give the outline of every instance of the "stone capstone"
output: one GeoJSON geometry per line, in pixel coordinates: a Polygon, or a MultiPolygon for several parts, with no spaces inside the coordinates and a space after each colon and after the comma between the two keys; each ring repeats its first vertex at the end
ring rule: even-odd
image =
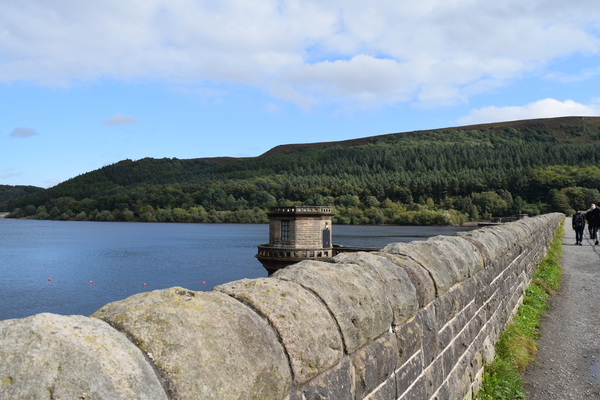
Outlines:
{"type": "Polygon", "coordinates": [[[349,264],[356,264],[380,283],[385,292],[384,294],[388,301],[393,311],[393,325],[399,325],[415,315],[419,306],[415,287],[411,281],[406,271],[388,259],[373,253],[363,252],[356,253],[340,253],[331,260],[336,263],[349,264]]]}
{"type": "Polygon", "coordinates": [[[377,252],[372,254],[374,254],[388,259],[406,271],[416,290],[416,295],[418,303],[418,307],[420,308],[434,301],[436,292],[435,284],[429,272],[422,266],[418,262],[407,256],[395,254],[377,252]]]}
{"type": "Polygon", "coordinates": [[[343,355],[343,343],[337,324],[320,300],[314,295],[296,283],[272,278],[261,278],[257,279],[244,279],[218,286],[213,289],[229,295],[247,304],[267,319],[277,331],[290,359],[294,380],[296,384],[305,382],[339,363],[343,355]]]}
{"type": "Polygon", "coordinates": [[[436,296],[441,296],[449,290],[452,286],[468,277],[469,273],[468,268],[463,264],[457,261],[454,255],[457,251],[451,243],[440,241],[435,242],[429,241],[418,241],[420,242],[402,243],[396,243],[390,244],[383,248],[381,252],[402,255],[410,258],[417,262],[429,272],[435,284],[436,290],[436,296]]]}
{"type": "Polygon", "coordinates": [[[361,399],[365,397],[386,380],[393,375],[397,365],[399,356],[397,339],[394,333],[385,333],[385,334],[359,349],[350,356],[354,369],[356,384],[356,398],[361,399]]]}
{"type": "Polygon", "coordinates": [[[325,304],[334,317],[341,331],[347,353],[351,353],[360,347],[388,330],[392,324],[393,312],[381,284],[360,266],[353,264],[337,264],[315,261],[303,261],[278,271],[271,277],[294,282],[299,284],[316,294],[325,304]]]}
{"type": "Polygon", "coordinates": [[[0,399],[7,399],[147,399],[166,400],[167,396],[157,375],[140,350],[123,335],[104,322],[97,319],[76,315],[70,316],[42,313],[28,318],[0,321],[0,399]]]}
{"type": "Polygon", "coordinates": [[[473,242],[457,236],[436,236],[427,239],[427,242],[433,243],[442,241],[448,244],[453,249],[445,253],[448,258],[452,258],[452,262],[457,265],[461,265],[466,268],[468,277],[472,277],[475,273],[484,268],[485,264],[484,257],[478,247],[473,242]]]}
{"type": "Polygon", "coordinates": [[[475,240],[482,244],[487,252],[492,263],[499,259],[503,255],[507,252],[510,247],[504,236],[496,233],[494,228],[484,228],[466,232],[460,232],[457,236],[466,237],[475,240]]]}
{"type": "Polygon", "coordinates": [[[168,289],[138,294],[121,301],[110,303],[91,315],[107,322],[120,331],[126,332],[163,373],[168,381],[169,396],[176,399],[281,399],[290,390],[291,374],[285,353],[269,323],[245,305],[229,296],[218,292],[194,292],[178,287],[168,289]]]}

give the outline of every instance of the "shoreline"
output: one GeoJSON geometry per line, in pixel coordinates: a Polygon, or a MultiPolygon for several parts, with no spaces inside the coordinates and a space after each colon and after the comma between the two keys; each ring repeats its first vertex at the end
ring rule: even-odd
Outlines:
{"type": "MultiPolygon", "coordinates": [[[[74,219],[65,220],[55,219],[24,218],[23,218],[8,218],[11,220],[29,220],[46,221],[69,222],[97,222],[120,223],[153,223],[176,224],[195,224],[193,223],[202,224],[264,224],[268,225],[269,222],[248,223],[230,222],[152,222],[143,222],[138,220],[128,221],[107,221],[85,220],[82,221],[74,219]]],[[[352,225],[355,226],[395,226],[418,227],[466,227],[477,228],[484,221],[470,221],[463,224],[457,225],[424,225],[408,224],[404,225],[400,224],[346,224],[334,223],[331,225],[338,226],[352,225]]],[[[4,219],[5,215],[10,214],[7,212],[0,212],[0,219],[4,219]]]]}

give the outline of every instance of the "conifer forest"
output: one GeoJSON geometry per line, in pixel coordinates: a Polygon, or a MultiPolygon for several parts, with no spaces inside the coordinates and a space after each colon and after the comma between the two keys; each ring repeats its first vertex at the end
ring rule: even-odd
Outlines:
{"type": "Polygon", "coordinates": [[[202,222],[257,223],[266,222],[269,208],[278,205],[330,205],[334,207],[334,224],[382,224],[453,225],[521,214],[535,215],[555,211],[571,214],[576,209],[587,210],[591,203],[600,203],[600,117],[567,117],[560,118],[520,121],[424,131],[390,134],[338,142],[279,146],[258,157],[242,158],[125,160],[75,177],[48,189],[20,186],[0,185],[0,211],[11,212],[6,217],[67,220],[167,222],[202,222]]]}

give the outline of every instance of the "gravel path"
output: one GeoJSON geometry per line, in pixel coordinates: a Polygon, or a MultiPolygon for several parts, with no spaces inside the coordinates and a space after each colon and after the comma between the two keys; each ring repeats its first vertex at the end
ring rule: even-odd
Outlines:
{"type": "Polygon", "coordinates": [[[583,246],[575,246],[575,234],[571,227],[571,219],[566,219],[565,224],[566,234],[563,239],[564,254],[562,259],[563,275],[560,293],[552,298],[549,309],[542,323],[542,336],[539,341],[539,349],[536,361],[527,368],[524,378],[528,399],[550,400],[555,399],[575,399],[579,400],[600,399],[600,245],[596,247],[587,234],[587,225],[584,234],[583,246]]]}

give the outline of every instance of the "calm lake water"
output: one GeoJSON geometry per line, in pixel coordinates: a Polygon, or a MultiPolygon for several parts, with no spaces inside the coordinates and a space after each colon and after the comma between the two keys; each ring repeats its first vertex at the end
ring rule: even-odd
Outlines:
{"type": "MultiPolygon", "coordinates": [[[[266,277],[267,273],[254,257],[258,244],[268,243],[268,224],[187,224],[72,222],[0,219],[0,320],[24,317],[43,312],[89,315],[107,303],[125,298],[137,293],[176,286],[198,291],[209,290],[216,285],[244,278],[266,277]]],[[[386,226],[347,226],[333,225],[333,243],[347,246],[382,247],[390,243],[422,240],[434,235],[449,235],[472,228],[386,226]]]]}

